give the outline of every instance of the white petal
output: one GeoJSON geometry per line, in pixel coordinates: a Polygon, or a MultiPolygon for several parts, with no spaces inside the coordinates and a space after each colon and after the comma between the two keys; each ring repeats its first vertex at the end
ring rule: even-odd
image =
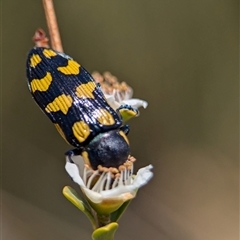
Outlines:
{"type": "Polygon", "coordinates": [[[122,186],[115,188],[111,190],[102,191],[99,193],[96,192],[86,188],[82,188],[83,191],[90,200],[95,203],[100,203],[106,199],[116,201],[123,201],[129,200],[135,197],[136,193],[134,186],[130,185],[128,186],[122,186]]]}
{"type": "MultiPolygon", "coordinates": [[[[71,155],[71,160],[76,164],[79,170],[80,176],[83,176],[84,166],[85,168],[85,163],[83,157],[80,155],[73,155],[72,157],[71,155]]],[[[66,161],[68,161],[69,163],[68,157],[66,157],[66,161]]]]}
{"type": "Polygon", "coordinates": [[[139,108],[141,107],[145,108],[149,105],[148,104],[146,101],[139,99],[128,99],[130,100],[125,100],[120,103],[122,104],[126,104],[130,105],[135,108],[139,108]]]}
{"type": "Polygon", "coordinates": [[[101,195],[106,198],[107,197],[117,197],[121,195],[122,194],[129,192],[129,193],[135,190],[136,189],[133,185],[129,185],[125,186],[126,185],[122,185],[117,187],[116,187],[113,189],[109,190],[101,191],[101,195]]]}
{"type": "Polygon", "coordinates": [[[136,188],[142,187],[143,185],[147,184],[149,180],[153,177],[153,173],[154,172],[150,171],[153,167],[152,165],[149,165],[145,167],[138,170],[136,177],[135,177],[133,182],[133,186],[136,188]]]}
{"type": "Polygon", "coordinates": [[[79,170],[76,164],[72,163],[71,163],[68,161],[67,160],[65,167],[66,170],[70,176],[73,180],[75,182],[81,186],[83,187],[85,186],[83,181],[79,174],[79,170]]]}
{"type": "Polygon", "coordinates": [[[91,201],[95,203],[99,203],[102,202],[103,197],[102,196],[100,193],[93,191],[85,187],[82,187],[82,190],[91,201]]]}
{"type": "Polygon", "coordinates": [[[125,96],[124,96],[126,100],[131,99],[133,95],[133,89],[129,87],[129,89],[125,92],[125,96]]]}
{"type": "Polygon", "coordinates": [[[122,105],[116,101],[115,100],[114,96],[113,95],[109,95],[105,94],[103,95],[106,97],[108,104],[115,110],[117,109],[122,105]]]}

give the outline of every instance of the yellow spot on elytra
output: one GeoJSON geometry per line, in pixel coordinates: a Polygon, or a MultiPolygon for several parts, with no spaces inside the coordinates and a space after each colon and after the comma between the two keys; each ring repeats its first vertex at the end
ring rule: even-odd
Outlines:
{"type": "Polygon", "coordinates": [[[119,131],[119,134],[124,138],[128,145],[129,145],[129,141],[126,135],[123,131],[119,131]]]}
{"type": "Polygon", "coordinates": [[[75,123],[74,122],[72,129],[74,135],[80,143],[85,141],[89,135],[90,133],[90,129],[88,125],[83,121],[79,121],[75,123]]]}
{"type": "Polygon", "coordinates": [[[35,68],[37,65],[38,64],[41,62],[41,57],[37,54],[33,54],[30,60],[30,66],[35,68]]]}
{"type": "Polygon", "coordinates": [[[89,83],[79,85],[76,89],[76,95],[80,98],[94,98],[93,92],[96,86],[96,83],[94,82],[87,82],[89,83]]]}
{"type": "Polygon", "coordinates": [[[95,116],[99,122],[100,123],[104,125],[112,125],[116,122],[115,121],[112,115],[105,109],[98,109],[100,110],[96,110],[93,112],[93,116],[95,116]]]}
{"type": "Polygon", "coordinates": [[[52,78],[51,73],[47,72],[45,77],[44,77],[41,79],[33,79],[30,83],[32,91],[33,92],[38,91],[36,90],[41,91],[47,91],[52,81],[52,78]]]}
{"type": "Polygon", "coordinates": [[[120,109],[119,112],[122,118],[124,123],[128,121],[130,119],[134,117],[136,117],[140,114],[137,112],[129,109],[123,108],[125,109],[120,109]]]}
{"type": "Polygon", "coordinates": [[[68,61],[68,65],[66,66],[56,68],[59,69],[57,70],[65,74],[66,75],[70,75],[74,74],[75,75],[79,74],[80,71],[79,66],[80,68],[80,64],[79,64],[73,60],[69,59],[68,61]]]}
{"type": "Polygon", "coordinates": [[[54,124],[54,126],[55,126],[57,130],[65,141],[69,144],[69,142],[67,140],[63,131],[59,125],[60,124],[54,124]]]}
{"type": "Polygon", "coordinates": [[[44,49],[43,53],[46,57],[50,58],[57,55],[57,53],[50,49],[44,49]]]}
{"type": "Polygon", "coordinates": [[[46,107],[45,110],[48,112],[54,112],[61,111],[65,114],[67,114],[68,110],[71,106],[73,101],[70,95],[68,95],[62,94],[54,99],[53,102],[49,103],[46,107]]]}

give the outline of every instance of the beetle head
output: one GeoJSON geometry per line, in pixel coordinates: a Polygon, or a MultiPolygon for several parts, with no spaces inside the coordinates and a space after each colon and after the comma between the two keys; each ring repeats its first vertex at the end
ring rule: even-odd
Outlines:
{"type": "Polygon", "coordinates": [[[87,160],[90,164],[92,168],[96,170],[99,165],[109,168],[110,167],[118,168],[118,167],[126,162],[130,153],[129,143],[127,138],[124,132],[118,129],[117,130],[113,130],[103,133],[98,134],[95,138],[92,139],[85,149],[85,156],[83,155],[86,161],[86,157],[88,158],[87,160]]]}

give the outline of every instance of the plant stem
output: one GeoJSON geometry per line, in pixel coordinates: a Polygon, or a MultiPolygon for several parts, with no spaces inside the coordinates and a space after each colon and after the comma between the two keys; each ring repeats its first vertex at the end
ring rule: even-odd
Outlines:
{"type": "Polygon", "coordinates": [[[111,222],[110,219],[110,215],[101,215],[97,214],[98,223],[99,227],[102,227],[110,223],[111,222]]]}
{"type": "Polygon", "coordinates": [[[43,0],[43,4],[45,12],[45,14],[49,31],[49,32],[51,43],[52,48],[57,51],[62,52],[63,52],[63,48],[62,45],[59,31],[56,17],[53,2],[53,0],[43,0]]]}

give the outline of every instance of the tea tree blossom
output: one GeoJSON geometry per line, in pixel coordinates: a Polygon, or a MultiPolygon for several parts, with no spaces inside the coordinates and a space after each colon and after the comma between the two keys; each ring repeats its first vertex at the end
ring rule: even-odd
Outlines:
{"type": "Polygon", "coordinates": [[[89,203],[94,210],[99,214],[109,214],[115,211],[125,202],[134,198],[138,189],[144,185],[152,178],[153,174],[151,171],[152,165],[147,166],[142,168],[137,171],[136,177],[133,173],[134,158],[130,156],[125,165],[120,166],[118,169],[110,168],[106,168],[99,166],[97,170],[93,170],[86,164],[81,156],[76,156],[71,160],[67,157],[65,166],[66,170],[73,180],[75,182],[78,184],[85,195],[89,203]]]}
{"type": "Polygon", "coordinates": [[[146,108],[148,104],[146,101],[140,99],[134,98],[132,98],[133,94],[133,89],[125,82],[119,82],[116,76],[113,75],[109,72],[104,72],[102,76],[99,72],[96,71],[91,74],[96,82],[100,83],[103,92],[109,104],[112,108],[116,110],[117,109],[122,105],[129,105],[134,108],[138,108],[137,109],[141,107],[146,108]]]}

